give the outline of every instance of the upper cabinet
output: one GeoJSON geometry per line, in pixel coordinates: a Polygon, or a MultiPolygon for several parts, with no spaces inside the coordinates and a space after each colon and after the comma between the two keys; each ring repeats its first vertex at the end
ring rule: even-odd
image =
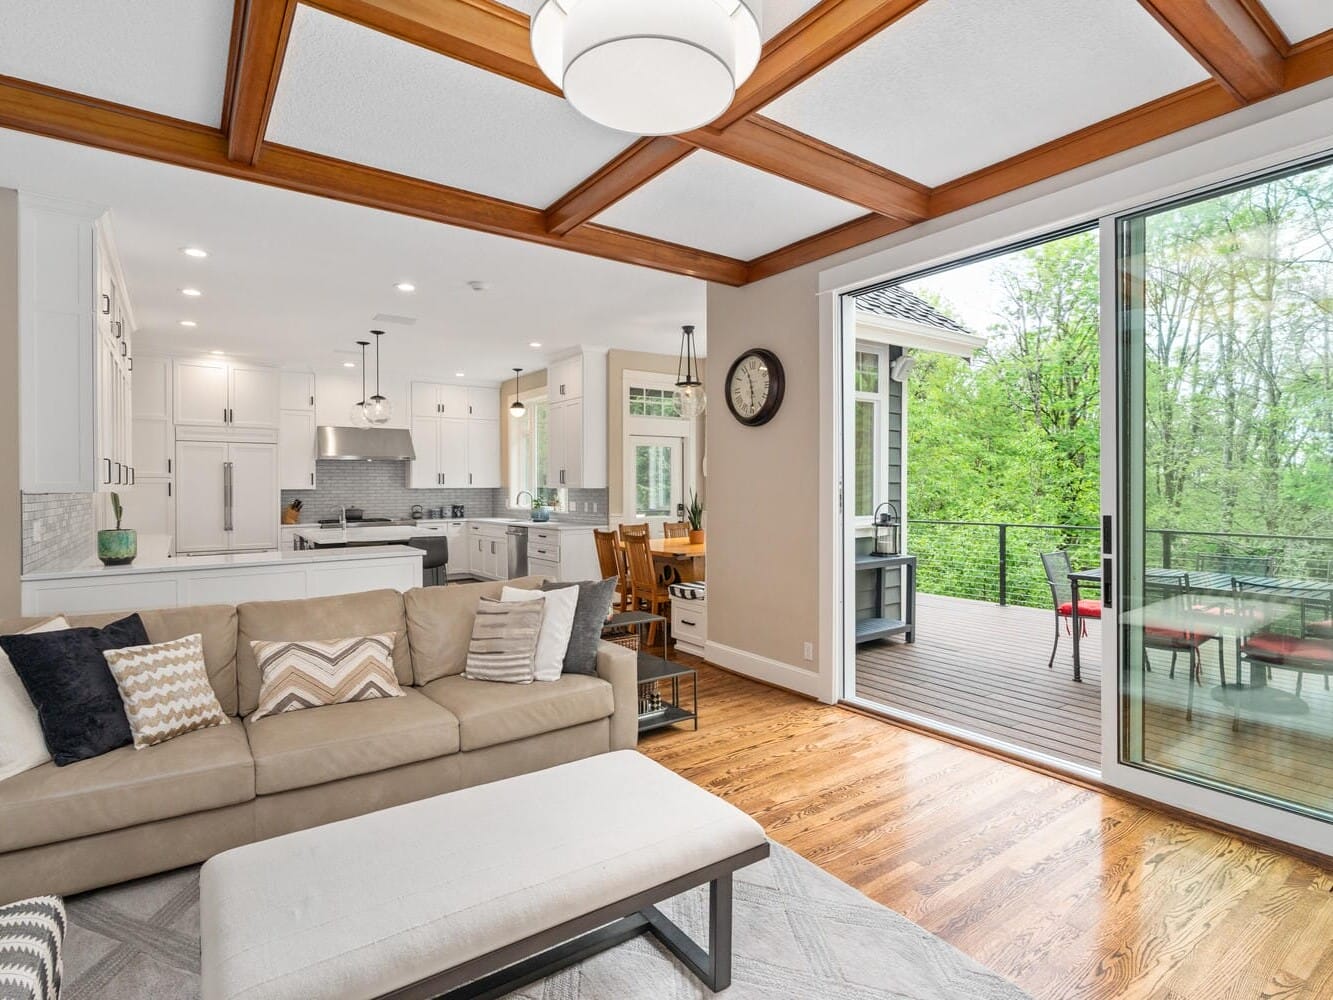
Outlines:
{"type": "Polygon", "coordinates": [[[313,372],[283,371],[280,375],[279,402],[280,406],[279,445],[279,488],[285,490],[313,490],[317,484],[317,429],[316,419],[317,381],[313,372]]]}
{"type": "Polygon", "coordinates": [[[295,371],[283,371],[280,375],[279,406],[283,411],[307,410],[314,411],[316,406],[316,379],[314,373],[295,371]]]}
{"type": "Polygon", "coordinates": [[[466,392],[469,418],[476,420],[499,420],[500,414],[500,391],[496,388],[467,387],[466,392]]]}
{"type": "Polygon", "coordinates": [[[607,357],[605,352],[583,351],[576,355],[553,363],[548,367],[548,457],[545,486],[555,488],[606,488],[607,481],[607,357]]]}
{"type": "Polygon", "coordinates": [[[20,439],[20,488],[28,492],[105,492],[134,483],[132,410],[133,318],[108,223],[100,207],[21,193],[19,200],[20,439]]]}
{"type": "Polygon", "coordinates": [[[133,398],[133,450],[136,477],[166,477],[172,475],[171,462],[174,452],[174,423],[172,413],[172,364],[169,358],[150,355],[142,355],[136,358],[132,376],[133,398]]]}
{"type": "Polygon", "coordinates": [[[411,386],[410,423],[416,459],[408,465],[408,486],[415,489],[458,488],[497,488],[501,486],[500,465],[499,392],[496,388],[467,387],[429,382],[413,382],[411,386]]]}
{"type": "Polygon", "coordinates": [[[279,390],[280,374],[277,369],[213,359],[177,359],[174,363],[174,402],[177,437],[211,438],[230,438],[238,435],[274,440],[279,426],[279,390]]]}
{"type": "Polygon", "coordinates": [[[464,386],[424,382],[413,382],[410,389],[411,401],[411,413],[413,417],[428,417],[432,416],[458,418],[465,418],[469,416],[469,388],[464,386]]]}

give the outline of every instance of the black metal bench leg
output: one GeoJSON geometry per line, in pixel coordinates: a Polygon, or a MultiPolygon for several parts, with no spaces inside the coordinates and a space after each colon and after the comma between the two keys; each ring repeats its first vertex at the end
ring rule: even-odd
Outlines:
{"type": "Polygon", "coordinates": [[[709,945],[707,953],[695,942],[655,907],[649,907],[642,911],[654,936],[684,964],[698,979],[716,993],[730,987],[732,974],[732,875],[728,874],[709,883],[709,945]]]}

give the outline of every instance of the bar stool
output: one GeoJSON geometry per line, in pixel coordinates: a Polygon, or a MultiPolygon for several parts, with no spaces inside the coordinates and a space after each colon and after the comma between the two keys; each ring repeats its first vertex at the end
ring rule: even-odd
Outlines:
{"type": "Polygon", "coordinates": [[[417,537],[409,540],[408,546],[424,550],[423,567],[423,586],[437,586],[447,584],[448,537],[417,537]],[[433,583],[427,583],[427,573],[432,574],[433,583]]]}

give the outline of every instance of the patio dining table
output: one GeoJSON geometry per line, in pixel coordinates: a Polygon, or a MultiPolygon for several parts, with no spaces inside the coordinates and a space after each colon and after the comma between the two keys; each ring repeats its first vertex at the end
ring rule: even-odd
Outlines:
{"type": "MultiPolygon", "coordinates": [[[[1145,579],[1165,589],[1175,584],[1181,576],[1187,575],[1190,594],[1198,596],[1232,598],[1236,581],[1263,589],[1265,601],[1288,603],[1309,600],[1327,603],[1333,596],[1333,581],[1306,580],[1243,575],[1212,571],[1190,572],[1161,568],[1150,568],[1145,571],[1145,579]]],[[[1304,710],[1304,704],[1294,695],[1268,689],[1267,670],[1251,670],[1249,683],[1241,683],[1238,658],[1235,688],[1252,694],[1246,699],[1262,710],[1287,713],[1304,710]]],[[[1081,682],[1079,642],[1081,630],[1079,599],[1081,585],[1102,585],[1102,569],[1097,568],[1069,573],[1073,604],[1071,618],[1073,649],[1074,679],[1081,682]]],[[[1255,620],[1233,617],[1238,633],[1242,625],[1254,626],[1255,620]]],[[[1207,620],[1212,626],[1226,625],[1228,618],[1212,616],[1207,620]]],[[[1218,700],[1227,701],[1228,694],[1220,688],[1213,693],[1218,700]]]]}

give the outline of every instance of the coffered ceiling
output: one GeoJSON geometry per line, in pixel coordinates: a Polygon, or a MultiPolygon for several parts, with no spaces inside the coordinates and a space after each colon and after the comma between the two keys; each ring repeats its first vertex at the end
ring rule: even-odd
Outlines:
{"type": "Polygon", "coordinates": [[[1080,166],[1333,74],[1333,3],[1280,0],[767,0],[764,58],[729,110],[711,125],[680,137],[645,139],[604,130],[575,115],[536,68],[528,44],[528,0],[201,0],[8,0],[0,51],[0,125],[480,231],[730,284],[744,284],[1080,166]]]}

